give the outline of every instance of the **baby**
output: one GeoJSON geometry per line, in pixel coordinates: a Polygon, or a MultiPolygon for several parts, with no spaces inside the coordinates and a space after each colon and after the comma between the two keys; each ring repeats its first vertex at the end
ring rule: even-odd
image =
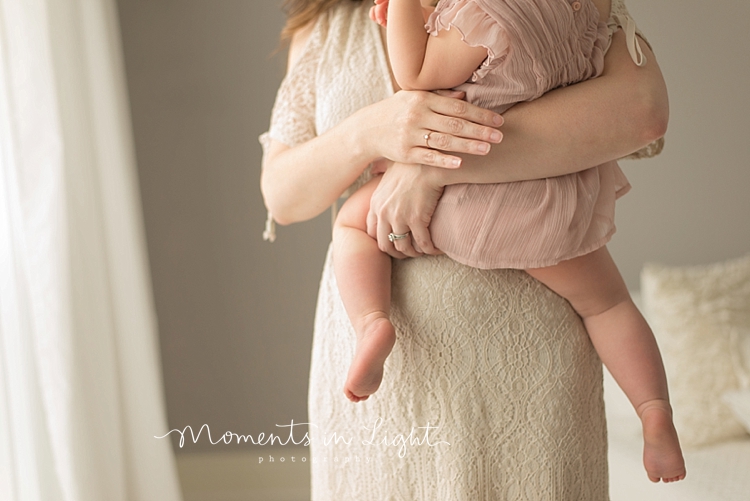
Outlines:
{"type": "MultiPolygon", "coordinates": [[[[598,354],[630,400],[642,422],[644,441],[644,464],[651,481],[673,482],[685,478],[684,462],[672,418],[665,373],[654,335],[630,297],[624,282],[605,246],[614,232],[614,200],[631,188],[615,161],[576,173],[549,179],[499,184],[447,186],[431,220],[430,233],[435,246],[457,262],[483,269],[511,268],[524,270],[568,301],[581,317],[598,354]]],[[[532,100],[554,88],[593,78],[601,74],[610,35],[603,20],[609,16],[607,0],[441,0],[433,12],[425,11],[419,0],[376,0],[370,17],[387,27],[388,52],[395,79],[404,90],[434,90],[454,88],[465,92],[468,102],[502,113],[517,102],[532,100]]],[[[379,181],[377,177],[352,195],[343,206],[334,225],[334,267],[342,299],[357,336],[357,347],[345,386],[345,395],[354,402],[367,399],[381,384],[384,363],[395,343],[395,329],[389,318],[391,261],[365,229],[370,198],[379,181]]],[[[409,228],[393,228],[389,238],[398,248],[400,241],[411,237],[409,228]]],[[[425,133],[426,147],[439,139],[439,133],[425,133]]]]}

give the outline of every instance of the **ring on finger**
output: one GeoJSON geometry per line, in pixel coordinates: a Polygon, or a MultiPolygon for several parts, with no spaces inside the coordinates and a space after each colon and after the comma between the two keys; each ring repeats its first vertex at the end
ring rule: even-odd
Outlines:
{"type": "Polygon", "coordinates": [[[433,132],[434,131],[430,131],[423,136],[425,141],[425,143],[428,148],[430,147],[429,143],[430,137],[433,132]]]}
{"type": "Polygon", "coordinates": [[[403,239],[408,237],[410,233],[411,232],[407,232],[403,234],[399,234],[389,233],[388,236],[388,240],[392,243],[393,243],[397,240],[403,239]]]}

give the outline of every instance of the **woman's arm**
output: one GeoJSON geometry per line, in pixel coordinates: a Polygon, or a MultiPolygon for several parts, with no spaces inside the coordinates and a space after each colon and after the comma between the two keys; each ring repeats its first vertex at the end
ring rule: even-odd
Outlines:
{"type": "Polygon", "coordinates": [[[368,234],[377,239],[381,249],[395,257],[399,256],[380,228],[410,228],[418,246],[426,253],[435,253],[427,231],[435,206],[445,186],[460,183],[496,183],[552,177],[572,173],[622,157],[651,143],[665,134],[668,118],[668,105],[666,87],[654,56],[645,43],[641,44],[649,62],[643,67],[637,67],[629,56],[622,31],[617,31],[614,35],[605,63],[605,72],[598,78],[553,91],[532,102],[516,105],[505,113],[504,140],[484,157],[466,156],[461,169],[452,170],[397,164],[388,169],[372,196],[368,224],[368,234]]]}
{"type": "Polygon", "coordinates": [[[487,49],[480,47],[473,47],[464,42],[461,35],[457,29],[447,30],[440,30],[437,36],[431,36],[425,31],[423,9],[420,0],[390,0],[388,7],[388,23],[387,36],[389,57],[395,78],[401,88],[407,90],[436,90],[453,88],[465,82],[488,55],[487,49]]]}
{"type": "MultiPolygon", "coordinates": [[[[400,92],[391,97],[360,110],[323,134],[294,148],[273,140],[264,157],[261,187],[265,202],[277,222],[286,224],[309,219],[323,212],[345,191],[372,161],[382,157],[397,161],[441,167],[454,168],[460,164],[459,157],[427,148],[423,136],[430,131],[437,131],[431,138],[442,137],[450,139],[450,145],[444,151],[484,154],[489,150],[489,143],[499,143],[502,137],[496,128],[503,123],[499,115],[456,99],[425,92],[400,92]]],[[[290,50],[290,66],[293,62],[306,40],[304,31],[293,38],[290,50]]]]}
{"type": "Polygon", "coordinates": [[[568,174],[623,157],[646,146],[665,134],[669,115],[667,89],[655,57],[645,42],[640,42],[647,59],[646,66],[637,67],[628,53],[623,32],[619,30],[614,34],[611,46],[605,58],[605,69],[600,77],[549,92],[535,101],[518,104],[504,113],[503,142],[484,157],[466,156],[461,168],[455,171],[440,171],[425,167],[425,172],[435,177],[437,182],[442,185],[461,183],[495,183],[544,178],[568,174]]]}

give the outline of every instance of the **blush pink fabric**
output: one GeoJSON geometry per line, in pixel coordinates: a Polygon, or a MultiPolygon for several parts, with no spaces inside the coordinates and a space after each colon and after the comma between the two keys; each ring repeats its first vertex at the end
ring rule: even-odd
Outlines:
{"type": "MultiPolygon", "coordinates": [[[[631,187],[617,163],[613,161],[578,173],[552,178],[511,183],[478,185],[468,184],[447,186],[434,214],[430,228],[434,244],[454,260],[473,267],[486,269],[507,268],[527,269],[549,266],[593,251],[607,243],[615,231],[614,216],[616,200],[631,187]]],[[[535,99],[552,89],[596,77],[602,73],[609,32],[592,0],[448,0],[440,2],[428,21],[426,28],[432,35],[443,29],[458,29],[467,44],[488,48],[488,57],[468,82],[457,88],[465,92],[470,102],[502,113],[516,103],[535,99]]]]}

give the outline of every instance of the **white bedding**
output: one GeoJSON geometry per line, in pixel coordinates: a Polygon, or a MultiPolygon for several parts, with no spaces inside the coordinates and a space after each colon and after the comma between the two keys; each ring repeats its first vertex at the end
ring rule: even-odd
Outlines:
{"type": "Polygon", "coordinates": [[[609,435],[610,501],[750,501],[750,434],[743,439],[726,442],[702,448],[684,451],[688,476],[683,481],[669,484],[654,484],[649,481],[642,466],[642,444],[639,421],[626,399],[609,374],[605,370],[605,398],[609,435]]]}

